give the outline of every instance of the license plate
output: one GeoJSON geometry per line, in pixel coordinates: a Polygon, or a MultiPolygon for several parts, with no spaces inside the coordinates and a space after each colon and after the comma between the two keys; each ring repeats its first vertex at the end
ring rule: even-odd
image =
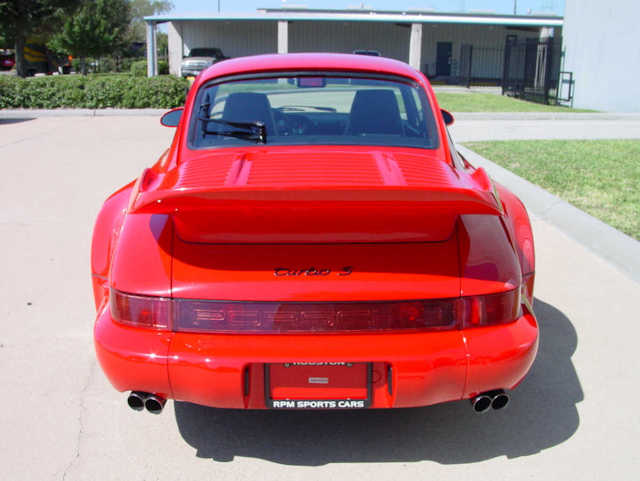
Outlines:
{"type": "Polygon", "coordinates": [[[290,363],[265,364],[264,368],[265,382],[265,396],[267,407],[274,409],[362,409],[370,406],[372,397],[372,363],[326,362],[304,363],[299,361],[290,363]]]}

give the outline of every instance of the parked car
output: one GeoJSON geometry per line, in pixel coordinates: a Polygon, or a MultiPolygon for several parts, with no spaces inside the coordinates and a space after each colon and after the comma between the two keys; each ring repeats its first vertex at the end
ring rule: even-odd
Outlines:
{"type": "Polygon", "coordinates": [[[0,50],[0,70],[11,70],[15,65],[15,57],[13,52],[9,50],[0,50]]]}
{"type": "Polygon", "coordinates": [[[184,105],[163,115],[162,124],[177,128],[173,142],[157,162],[107,199],[97,218],[93,236],[91,266],[97,316],[94,329],[97,358],[106,376],[133,409],[160,413],[168,398],[214,407],[246,409],[339,409],[412,407],[468,399],[477,413],[504,407],[532,364],[538,348],[538,327],[532,307],[535,263],[531,225],[522,201],[457,152],[446,127],[454,118],[441,109],[426,77],[403,62],[377,57],[337,54],[289,54],[238,58],[213,65],[195,80],[184,105]]]}
{"type": "Polygon", "coordinates": [[[192,48],[187,56],[183,59],[181,67],[181,74],[183,77],[196,76],[203,70],[215,63],[230,58],[225,56],[219,48],[192,48]]]}

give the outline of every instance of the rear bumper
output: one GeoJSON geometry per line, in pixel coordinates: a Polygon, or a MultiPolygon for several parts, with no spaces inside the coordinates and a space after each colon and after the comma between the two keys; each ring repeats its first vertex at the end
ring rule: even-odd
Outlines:
{"type": "Polygon", "coordinates": [[[415,407],[468,398],[478,393],[495,389],[512,389],[523,379],[534,361],[538,345],[538,327],[534,316],[528,313],[513,323],[503,326],[460,331],[417,333],[294,335],[259,335],[193,334],[152,331],[122,326],[111,319],[109,311],[107,307],[98,315],[94,332],[96,353],[103,370],[114,387],[120,391],[136,390],[157,393],[174,399],[215,407],[265,409],[264,363],[298,362],[373,362],[373,408],[415,407]]]}
{"type": "Polygon", "coordinates": [[[192,67],[181,67],[181,76],[184,77],[192,76],[196,76],[207,67],[200,68],[192,67]]]}

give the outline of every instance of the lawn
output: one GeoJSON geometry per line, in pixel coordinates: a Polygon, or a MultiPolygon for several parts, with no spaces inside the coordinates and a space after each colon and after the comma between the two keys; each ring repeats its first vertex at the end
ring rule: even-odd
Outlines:
{"type": "Polygon", "coordinates": [[[538,185],[627,234],[640,240],[640,140],[538,140],[528,141],[471,142],[463,144],[485,157],[538,185]]]}
{"type": "Polygon", "coordinates": [[[511,97],[487,93],[470,92],[466,93],[437,92],[436,95],[440,107],[452,112],[587,112],[586,110],[572,109],[567,107],[541,104],[517,99],[511,97]]]}

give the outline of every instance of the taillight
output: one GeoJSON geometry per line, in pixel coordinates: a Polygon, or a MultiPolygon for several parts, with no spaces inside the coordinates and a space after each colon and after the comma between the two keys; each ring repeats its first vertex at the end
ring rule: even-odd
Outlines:
{"type": "Polygon", "coordinates": [[[447,330],[497,325],[514,321],[521,316],[520,288],[498,294],[445,299],[409,301],[357,302],[338,303],[330,302],[240,302],[161,298],[127,294],[111,289],[111,311],[113,319],[127,325],[186,332],[252,333],[357,332],[408,330],[447,330]]]}
{"type": "Polygon", "coordinates": [[[522,315],[522,311],[520,295],[520,288],[497,294],[463,297],[463,314],[460,316],[462,321],[462,328],[468,328],[497,325],[513,322],[522,315]]]}
{"type": "Polygon", "coordinates": [[[110,294],[110,307],[112,318],[116,321],[130,326],[158,329],[170,329],[172,300],[168,298],[133,295],[111,289],[110,294]]]}
{"type": "Polygon", "coordinates": [[[175,317],[174,330],[179,331],[246,332],[265,333],[326,332],[344,332],[407,329],[452,329],[456,327],[455,312],[455,303],[449,300],[398,302],[362,302],[342,303],[242,302],[196,301],[178,298],[175,302],[175,317]]]}

